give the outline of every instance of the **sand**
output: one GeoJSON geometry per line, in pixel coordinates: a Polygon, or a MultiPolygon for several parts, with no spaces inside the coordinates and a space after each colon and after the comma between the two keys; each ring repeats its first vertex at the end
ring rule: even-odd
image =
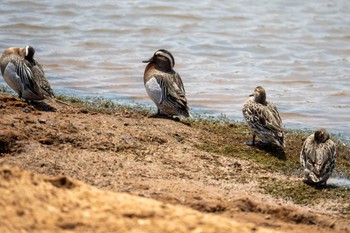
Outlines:
{"type": "Polygon", "coordinates": [[[350,232],[350,219],[325,209],[321,206],[297,205],[287,200],[276,198],[262,192],[257,181],[263,177],[273,177],[280,180],[298,179],[267,170],[254,162],[234,157],[221,156],[198,149],[195,145],[201,143],[203,138],[211,138],[210,132],[199,129],[185,123],[163,118],[151,118],[144,114],[124,109],[111,113],[80,107],[74,107],[48,101],[38,104],[29,104],[9,95],[0,95],[0,232],[203,232],[350,232]]]}

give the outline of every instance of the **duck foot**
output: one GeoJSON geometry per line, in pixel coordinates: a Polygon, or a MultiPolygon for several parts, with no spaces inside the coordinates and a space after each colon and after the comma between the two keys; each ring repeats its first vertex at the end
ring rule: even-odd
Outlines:
{"type": "Polygon", "coordinates": [[[326,187],[326,185],[327,187],[326,182],[323,182],[315,183],[309,180],[306,179],[302,181],[304,182],[304,183],[315,188],[321,189],[326,187]]]}
{"type": "Polygon", "coordinates": [[[163,115],[159,113],[154,113],[156,114],[152,114],[147,117],[149,118],[159,118],[163,116],[163,115]]]}
{"type": "Polygon", "coordinates": [[[245,142],[246,145],[251,146],[255,146],[255,142],[254,144],[252,141],[249,141],[245,142]]]}
{"type": "Polygon", "coordinates": [[[173,120],[177,122],[180,122],[180,118],[176,116],[173,116],[173,120]]]}
{"type": "Polygon", "coordinates": [[[244,143],[249,146],[261,147],[265,147],[269,145],[268,144],[261,141],[248,141],[244,143]]]}
{"type": "Polygon", "coordinates": [[[162,114],[158,112],[158,113],[153,114],[147,117],[150,118],[154,118],[169,119],[173,119],[173,118],[168,116],[164,114],[162,114]]]}

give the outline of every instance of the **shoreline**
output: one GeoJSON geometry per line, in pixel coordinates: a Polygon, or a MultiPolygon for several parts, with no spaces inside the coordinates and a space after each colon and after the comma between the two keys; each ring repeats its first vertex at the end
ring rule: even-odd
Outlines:
{"type": "MultiPolygon", "coordinates": [[[[272,148],[250,147],[243,143],[252,138],[246,124],[234,122],[226,118],[218,119],[207,119],[183,120],[179,122],[162,118],[148,118],[151,113],[149,109],[119,105],[99,98],[89,103],[78,98],[66,97],[59,97],[60,100],[69,101],[73,106],[66,106],[48,100],[37,104],[28,104],[11,95],[0,94],[0,117],[1,123],[0,144],[4,145],[0,159],[1,166],[20,167],[20,174],[24,170],[32,172],[37,176],[63,176],[71,180],[78,180],[100,190],[108,191],[107,196],[117,195],[121,192],[156,200],[169,205],[184,206],[204,214],[221,217],[244,224],[252,224],[256,229],[278,230],[286,232],[301,232],[312,231],[327,232],[331,230],[335,232],[350,232],[350,188],[329,186],[324,189],[316,189],[303,183],[298,158],[302,143],[306,136],[305,131],[288,131],[287,140],[289,140],[284,154],[272,148]],[[23,112],[26,107],[30,112],[23,112]]],[[[338,158],[335,173],[342,173],[345,178],[350,179],[350,148],[338,141],[338,158]]],[[[0,197],[0,202],[9,209],[15,208],[5,196],[0,197]]],[[[8,188],[22,187],[30,194],[32,190],[19,180],[15,185],[8,188]]],[[[5,216],[9,222],[17,221],[18,215],[5,216]]],[[[56,198],[64,200],[64,196],[57,194],[56,198]]],[[[20,208],[30,208],[29,203],[20,208]]],[[[122,216],[117,221],[127,221],[122,216]]],[[[72,195],[79,191],[72,189],[72,195]]],[[[33,220],[27,217],[24,222],[33,220]]],[[[93,208],[100,208],[90,203],[93,208]]],[[[161,221],[155,217],[154,221],[161,221]]],[[[83,210],[77,207],[78,212],[83,210]]],[[[71,208],[69,203],[66,208],[71,208]]]]}
{"type": "MultiPolygon", "coordinates": [[[[123,97],[121,98],[110,93],[107,97],[98,95],[98,93],[92,94],[94,93],[86,93],[81,91],[77,91],[78,95],[76,94],[74,98],[82,99],[80,100],[85,101],[88,99],[103,99],[106,101],[111,101],[117,104],[133,106],[140,106],[145,109],[156,111],[156,110],[151,101],[147,104],[143,101],[141,102],[136,100],[131,97],[123,97]]],[[[199,105],[194,105],[196,110],[192,115],[197,116],[194,118],[205,118],[212,119],[216,120],[222,118],[222,116],[234,122],[245,123],[243,116],[229,115],[223,112],[217,113],[213,110],[202,110],[207,107],[199,105]]],[[[284,124],[286,129],[290,131],[304,131],[310,134],[321,126],[311,126],[301,125],[298,123],[288,123],[284,124]]],[[[343,139],[346,143],[350,145],[350,134],[346,134],[345,132],[341,132],[336,130],[332,131],[330,128],[325,127],[331,134],[339,138],[343,139]]],[[[60,92],[59,96],[68,97],[72,96],[76,90],[66,93],[64,92],[60,92]]],[[[289,113],[280,112],[282,115],[289,114],[289,113]]],[[[148,100],[148,97],[144,98],[148,100]]]]}
{"type": "MultiPolygon", "coordinates": [[[[152,101],[146,103],[144,100],[140,101],[136,100],[131,97],[122,97],[120,100],[120,97],[108,93],[108,98],[105,98],[105,96],[99,96],[98,93],[94,94],[90,93],[83,93],[82,96],[78,95],[75,97],[82,99],[88,99],[101,98],[107,101],[112,101],[117,104],[127,105],[134,106],[140,106],[146,109],[151,109],[156,112],[156,110],[152,101]]],[[[197,105],[193,105],[192,109],[197,110],[191,115],[197,116],[194,118],[205,118],[212,119],[216,120],[224,117],[234,122],[245,123],[243,115],[237,116],[239,115],[230,115],[223,112],[215,113],[215,109],[207,110],[202,110],[208,108],[199,104],[197,105]]],[[[299,123],[288,123],[284,124],[286,129],[290,131],[304,131],[310,133],[310,134],[321,127],[319,126],[306,125],[302,125],[299,123]]],[[[346,141],[350,146],[350,134],[345,132],[341,132],[336,130],[332,130],[326,127],[325,127],[331,134],[339,138],[339,137],[346,141]]],[[[288,115],[288,113],[281,112],[281,115],[288,115]]],[[[61,96],[71,96],[67,95],[63,92],[61,96]]],[[[147,95],[144,99],[148,99],[147,95]]]]}
{"type": "MultiPolygon", "coordinates": [[[[97,92],[95,94],[91,93],[86,93],[82,91],[71,90],[68,92],[62,91],[58,91],[57,98],[68,99],[73,99],[80,100],[81,103],[86,102],[102,101],[109,102],[113,102],[113,104],[127,106],[132,108],[134,107],[143,109],[147,111],[156,111],[156,110],[152,102],[146,103],[143,101],[138,101],[130,97],[119,97],[111,94],[111,93],[106,96],[99,95],[97,92]]],[[[232,115],[228,115],[224,112],[216,113],[212,110],[203,110],[204,106],[201,109],[201,105],[194,105],[196,110],[192,114],[194,117],[194,119],[206,119],[219,120],[223,118],[227,119],[233,122],[245,124],[243,116],[232,115]]],[[[287,131],[302,131],[310,134],[312,133],[321,126],[312,126],[300,125],[297,123],[283,123],[287,131]]],[[[350,146],[350,134],[347,135],[345,132],[341,132],[336,130],[332,131],[330,128],[324,127],[334,136],[343,140],[346,144],[350,146]]],[[[10,88],[4,85],[0,85],[0,94],[9,94],[16,95],[10,88]]],[[[281,115],[284,115],[285,113],[281,111],[281,115]]],[[[63,88],[58,90],[64,90],[63,88]]],[[[148,100],[148,97],[144,98],[148,100]]]]}

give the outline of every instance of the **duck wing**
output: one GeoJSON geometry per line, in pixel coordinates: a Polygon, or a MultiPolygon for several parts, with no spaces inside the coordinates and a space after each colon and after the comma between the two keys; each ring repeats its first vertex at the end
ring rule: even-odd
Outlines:
{"type": "Polygon", "coordinates": [[[316,147],[314,143],[314,137],[315,136],[311,135],[307,137],[303,144],[302,149],[300,155],[300,161],[302,165],[302,167],[311,171],[315,170],[313,168],[316,162],[316,156],[317,158],[316,151],[316,147]]]}
{"type": "Polygon", "coordinates": [[[264,131],[268,131],[277,132],[282,131],[282,129],[279,122],[274,115],[267,106],[257,103],[254,101],[250,101],[250,104],[246,105],[243,109],[243,111],[244,115],[248,117],[250,123],[260,130],[264,131]]]}
{"type": "Polygon", "coordinates": [[[184,116],[185,115],[189,115],[188,110],[189,110],[186,97],[185,98],[185,93],[181,79],[177,79],[173,77],[172,78],[172,74],[165,74],[167,75],[160,76],[156,75],[154,76],[157,80],[157,81],[161,88],[162,92],[162,97],[160,103],[163,104],[167,104],[172,106],[177,109],[181,112],[185,112],[184,116]]]}
{"type": "Polygon", "coordinates": [[[185,96],[185,89],[181,78],[179,74],[177,73],[175,73],[174,77],[174,81],[178,87],[183,93],[185,96]]]}
{"type": "Polygon", "coordinates": [[[23,90],[29,89],[30,91],[36,95],[40,96],[41,94],[39,85],[37,83],[34,78],[33,72],[32,72],[30,63],[24,60],[18,59],[15,60],[11,59],[7,64],[4,70],[4,75],[8,76],[12,81],[18,84],[20,83],[23,87],[23,90]]]}
{"type": "Polygon", "coordinates": [[[318,159],[317,163],[319,172],[319,174],[323,175],[327,175],[325,174],[332,172],[333,169],[335,165],[336,157],[336,148],[335,143],[331,140],[330,139],[325,142],[320,144],[317,153],[318,159]]]}
{"type": "Polygon", "coordinates": [[[42,95],[46,97],[47,98],[53,98],[55,97],[52,89],[51,86],[46,77],[42,67],[38,62],[34,61],[34,64],[32,68],[33,76],[35,80],[36,84],[37,83],[41,90],[42,95]]]}
{"type": "Polygon", "coordinates": [[[283,128],[282,124],[282,120],[276,106],[273,102],[267,101],[267,107],[275,118],[276,121],[276,125],[277,124],[282,128],[283,128]]]}

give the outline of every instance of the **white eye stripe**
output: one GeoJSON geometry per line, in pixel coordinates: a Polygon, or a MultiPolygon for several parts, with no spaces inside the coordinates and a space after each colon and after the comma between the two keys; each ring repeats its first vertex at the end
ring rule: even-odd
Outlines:
{"type": "Polygon", "coordinates": [[[171,67],[174,67],[174,61],[172,57],[173,56],[171,56],[168,54],[161,51],[157,51],[155,55],[159,55],[165,57],[170,61],[171,65],[171,67]]]}
{"type": "Polygon", "coordinates": [[[26,46],[26,52],[25,56],[28,56],[29,50],[28,52],[29,46],[26,46]]]}

